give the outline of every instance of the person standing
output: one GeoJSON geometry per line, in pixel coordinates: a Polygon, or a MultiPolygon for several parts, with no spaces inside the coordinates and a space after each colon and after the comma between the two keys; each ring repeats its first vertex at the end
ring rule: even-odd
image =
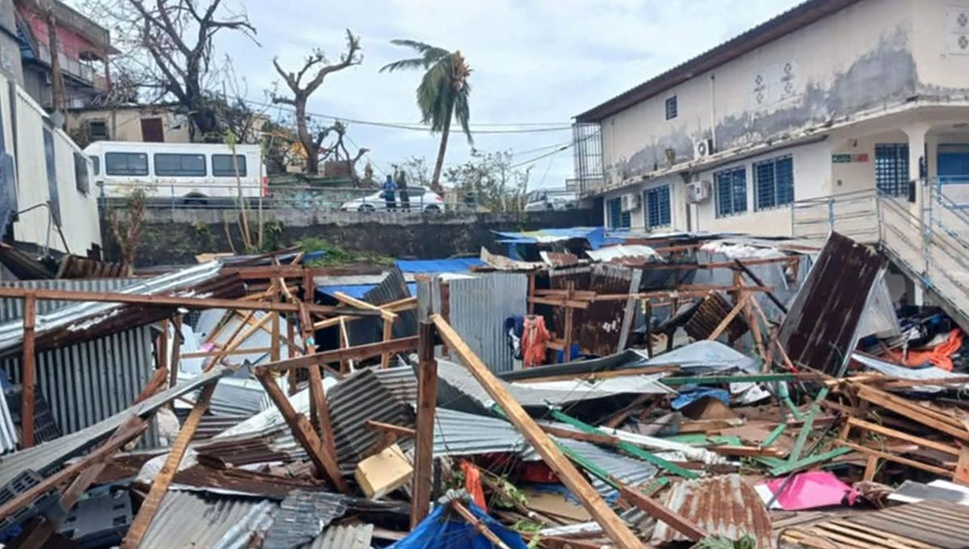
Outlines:
{"type": "Polygon", "coordinates": [[[386,179],[383,185],[383,193],[387,210],[396,210],[396,204],[395,193],[397,188],[392,176],[393,175],[387,175],[386,179]]]}
{"type": "Polygon", "coordinates": [[[399,171],[397,177],[396,185],[400,196],[401,207],[403,211],[408,212],[410,211],[410,201],[408,192],[406,171],[399,171]]]}

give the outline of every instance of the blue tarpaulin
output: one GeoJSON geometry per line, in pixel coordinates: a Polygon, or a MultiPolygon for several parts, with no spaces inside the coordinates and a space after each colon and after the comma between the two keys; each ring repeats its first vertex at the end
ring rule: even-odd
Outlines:
{"type": "Polygon", "coordinates": [[[592,249],[596,250],[605,245],[622,243],[625,239],[606,234],[604,227],[575,227],[573,228],[546,229],[524,232],[495,232],[498,243],[507,244],[532,244],[556,242],[574,239],[584,239],[588,241],[592,249]]]}
{"type": "MultiPolygon", "coordinates": [[[[392,545],[390,549],[493,549],[494,544],[447,505],[438,505],[408,536],[392,545]]],[[[479,520],[511,549],[528,549],[520,535],[508,529],[488,515],[472,502],[467,502],[466,506],[475,517],[479,520]]]]}
{"type": "Polygon", "coordinates": [[[717,399],[729,406],[729,392],[722,389],[698,389],[693,391],[681,391],[678,397],[672,401],[671,406],[672,410],[679,410],[694,402],[708,397],[717,399]]]}
{"type": "Polygon", "coordinates": [[[461,273],[470,271],[472,267],[476,267],[485,266],[484,262],[477,258],[453,258],[451,259],[423,260],[396,260],[395,262],[402,273],[409,274],[461,273]]]}

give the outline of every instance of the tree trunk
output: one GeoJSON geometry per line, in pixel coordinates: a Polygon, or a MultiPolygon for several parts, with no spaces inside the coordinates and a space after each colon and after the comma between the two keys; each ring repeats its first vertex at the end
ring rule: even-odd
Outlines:
{"type": "Polygon", "coordinates": [[[305,156],[305,170],[308,175],[318,175],[319,169],[319,152],[315,144],[313,137],[309,132],[306,114],[307,98],[300,97],[297,95],[294,102],[297,130],[299,140],[304,150],[305,156]]]}
{"type": "Polygon", "coordinates": [[[453,117],[453,103],[450,112],[441,134],[441,141],[431,184],[431,187],[434,192],[441,194],[443,190],[440,184],[440,179],[447,147],[451,122],[453,117]]]}

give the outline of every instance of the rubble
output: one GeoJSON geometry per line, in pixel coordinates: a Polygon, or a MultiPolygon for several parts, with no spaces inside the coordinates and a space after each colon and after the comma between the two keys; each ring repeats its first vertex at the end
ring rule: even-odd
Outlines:
{"type": "Polygon", "coordinates": [[[0,348],[7,349],[0,388],[0,545],[38,548],[49,542],[88,547],[622,547],[961,547],[969,490],[969,410],[958,397],[969,382],[961,329],[934,309],[892,308],[883,259],[836,233],[820,251],[783,243],[691,237],[616,240],[590,230],[527,236],[501,235],[523,255],[505,260],[490,251],[481,261],[400,263],[381,272],[365,271],[363,289],[351,283],[352,272],[305,266],[290,252],[250,259],[226,258],[145,280],[116,279],[99,291],[75,281],[1,286],[0,295],[12,316],[0,316],[0,348]],[[523,338],[545,365],[528,366],[516,347],[518,318],[542,318],[550,335],[541,350],[523,338]],[[75,417],[72,412],[118,382],[104,376],[124,371],[123,403],[75,417]],[[63,341],[78,349],[113,343],[128,367],[59,349],[63,341]],[[69,393],[59,374],[90,370],[69,393]],[[849,255],[858,267],[847,272],[836,261],[849,255]],[[445,263],[464,270],[456,274],[434,270],[445,263]],[[502,298],[480,298],[499,288],[502,298]]]}

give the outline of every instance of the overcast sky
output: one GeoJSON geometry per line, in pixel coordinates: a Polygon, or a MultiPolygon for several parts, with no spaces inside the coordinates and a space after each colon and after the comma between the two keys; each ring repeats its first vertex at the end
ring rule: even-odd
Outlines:
{"type": "MultiPolygon", "coordinates": [[[[413,95],[421,77],[418,72],[378,73],[381,66],[411,53],[388,44],[393,38],[407,38],[462,51],[472,67],[471,128],[487,131],[544,129],[530,124],[551,123],[557,131],[475,134],[475,147],[488,151],[513,149],[518,163],[555,152],[556,146],[569,143],[572,134],[566,128],[572,117],[798,4],[797,0],[453,0],[227,0],[226,5],[243,5],[258,31],[258,46],[238,35],[219,39],[219,50],[231,52],[238,75],[246,80],[249,97],[260,102],[277,77],[270,62],[277,55],[284,67],[298,68],[301,59],[315,47],[322,47],[332,57],[337,57],[344,44],[345,27],[361,37],[364,58],[362,64],[331,76],[310,102],[310,112],[356,120],[413,124],[420,121],[413,95]]],[[[349,134],[354,142],[373,151],[369,155],[378,175],[387,172],[391,165],[416,154],[433,162],[439,140],[425,131],[412,131],[350,124],[349,134]]],[[[570,149],[534,161],[530,187],[560,187],[572,174],[572,153],[570,149]]],[[[460,163],[467,159],[470,149],[461,135],[451,138],[447,163],[460,163]]]]}

